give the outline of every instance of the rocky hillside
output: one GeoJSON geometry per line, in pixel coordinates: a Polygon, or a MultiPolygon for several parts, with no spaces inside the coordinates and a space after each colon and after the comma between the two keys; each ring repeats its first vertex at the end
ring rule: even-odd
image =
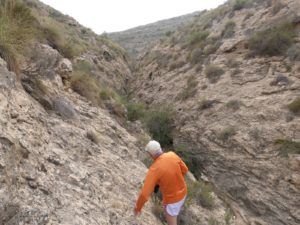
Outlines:
{"type": "MultiPolygon", "coordinates": [[[[133,207],[146,172],[144,161],[145,156],[142,150],[145,142],[149,137],[142,129],[140,123],[127,121],[131,116],[126,97],[130,91],[129,81],[132,77],[128,58],[124,50],[105,37],[97,35],[79,24],[73,19],[35,0],[4,0],[0,4],[0,141],[0,224],[7,225],[28,224],[32,225],[39,224],[102,224],[121,224],[136,225],[163,224],[161,203],[158,198],[153,198],[146,206],[141,216],[137,218],[133,217],[133,207]]],[[[188,199],[192,198],[194,193],[202,198],[198,201],[189,201],[180,220],[184,224],[216,222],[213,218],[224,220],[224,214],[229,222],[234,220],[226,206],[212,191],[208,185],[190,179],[189,183],[191,192],[188,199]],[[214,201],[214,209],[209,209],[214,201]]]]}
{"type": "Polygon", "coordinates": [[[135,77],[134,86],[137,100],[150,105],[149,109],[156,106],[167,106],[167,111],[172,112],[173,120],[171,127],[173,132],[172,136],[164,136],[166,143],[173,144],[178,152],[183,155],[197,177],[206,175],[220,197],[229,204],[236,217],[242,221],[238,224],[275,225],[296,225],[300,223],[300,117],[300,2],[296,0],[230,0],[225,5],[200,15],[190,24],[165,39],[142,57],[140,68],[135,77]]]}
{"type": "Polygon", "coordinates": [[[176,30],[180,27],[190,23],[199,12],[194,13],[185,15],[169,19],[159,21],[154,23],[141,26],[124,31],[119,32],[109,33],[108,36],[114,41],[124,47],[126,50],[132,57],[137,58],[143,53],[149,49],[157,42],[162,39],[166,36],[169,36],[176,30]]]}

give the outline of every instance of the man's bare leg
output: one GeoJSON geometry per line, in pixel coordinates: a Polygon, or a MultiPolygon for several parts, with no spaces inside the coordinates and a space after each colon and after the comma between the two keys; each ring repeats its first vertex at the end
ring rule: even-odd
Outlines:
{"type": "Polygon", "coordinates": [[[168,225],[177,225],[177,216],[170,216],[165,210],[165,215],[168,225]]]}

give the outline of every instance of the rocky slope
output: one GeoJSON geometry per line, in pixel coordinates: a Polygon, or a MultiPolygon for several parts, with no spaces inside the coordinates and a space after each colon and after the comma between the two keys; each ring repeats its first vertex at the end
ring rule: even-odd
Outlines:
{"type": "MultiPolygon", "coordinates": [[[[129,81],[132,77],[128,58],[123,50],[108,39],[98,36],[91,31],[83,27],[73,19],[35,0],[13,1],[0,2],[0,23],[5,29],[0,32],[0,184],[0,224],[10,225],[17,224],[117,224],[162,224],[154,209],[162,209],[153,201],[149,201],[141,217],[133,218],[133,207],[147,169],[142,162],[144,156],[139,140],[131,134],[144,134],[139,123],[131,124],[126,121],[126,110],[120,95],[127,95],[129,81]]],[[[192,202],[181,218],[182,224],[205,223],[213,216],[224,221],[226,206],[217,196],[209,193],[209,197],[215,199],[215,210],[208,210],[192,202]]]]}
{"type": "Polygon", "coordinates": [[[163,38],[167,35],[169,35],[180,27],[185,25],[185,24],[189,23],[193,20],[195,16],[200,13],[196,12],[194,13],[185,15],[169,19],[159,21],[154,23],[141,26],[127,30],[119,32],[109,33],[108,36],[114,41],[124,47],[126,50],[132,57],[137,58],[143,53],[149,49],[157,42],[162,38],[163,38]]]}
{"type": "Polygon", "coordinates": [[[140,69],[135,78],[136,100],[152,105],[169,105],[175,112],[175,127],[173,137],[174,146],[193,163],[195,175],[205,174],[214,185],[217,193],[230,205],[241,224],[278,225],[295,225],[300,223],[300,175],[299,159],[300,149],[299,145],[300,135],[299,101],[300,91],[300,35],[299,24],[300,2],[296,0],[257,0],[253,1],[230,1],[217,9],[202,14],[191,24],[183,28],[145,54],[140,63],[140,69]]]}
{"type": "MultiPolygon", "coordinates": [[[[121,89],[123,76],[114,72],[118,70],[129,73],[128,66],[122,54],[118,53],[107,43],[99,44],[96,52],[88,49],[75,56],[70,60],[65,57],[57,46],[50,46],[54,42],[39,41],[33,37],[27,48],[13,55],[19,70],[10,66],[14,63],[7,57],[9,49],[1,48],[1,54],[6,60],[0,59],[0,183],[0,224],[139,224],[162,224],[151,212],[151,203],[146,207],[143,217],[137,219],[133,217],[133,206],[146,171],[145,167],[139,159],[140,151],[136,144],[136,139],[125,130],[110,114],[109,108],[105,107],[100,108],[75,92],[70,87],[71,78],[76,75],[76,65],[83,60],[90,63],[92,71],[90,75],[103,84],[117,90],[121,89]]],[[[83,28],[72,19],[56,12],[55,17],[52,22],[59,26],[65,27],[65,33],[71,32],[75,37],[83,28]]],[[[50,17],[54,10],[36,1],[25,1],[31,6],[37,20],[41,23],[50,17]]],[[[5,2],[12,5],[5,6],[23,19],[24,14],[17,14],[18,7],[22,7],[23,12],[29,12],[26,7],[18,2],[5,2]]],[[[91,33],[83,37],[77,36],[78,40],[90,44],[94,43],[97,36],[91,33]]],[[[15,17],[9,21],[4,21],[2,13],[1,22],[14,22],[15,17]]],[[[16,46],[10,45],[12,51],[16,46]]],[[[20,40],[25,41],[20,35],[20,40]]],[[[1,42],[1,46],[6,43],[1,42]]]]}

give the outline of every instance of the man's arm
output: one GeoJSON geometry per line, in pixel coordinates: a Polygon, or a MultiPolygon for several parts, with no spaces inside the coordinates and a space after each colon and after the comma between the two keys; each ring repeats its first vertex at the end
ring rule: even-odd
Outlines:
{"type": "Polygon", "coordinates": [[[148,200],[149,197],[154,190],[154,188],[158,179],[155,170],[154,170],[150,168],[147,174],[144,185],[137,200],[135,210],[136,213],[140,213],[143,206],[148,200]]]}
{"type": "Polygon", "coordinates": [[[188,168],[184,162],[180,159],[179,163],[183,177],[188,171],[188,168]]]}

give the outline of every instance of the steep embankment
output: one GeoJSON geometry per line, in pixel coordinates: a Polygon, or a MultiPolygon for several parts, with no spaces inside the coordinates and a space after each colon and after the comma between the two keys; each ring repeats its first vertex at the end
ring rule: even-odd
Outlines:
{"type": "Polygon", "coordinates": [[[116,120],[125,117],[123,107],[118,100],[118,96],[111,89],[122,92],[126,76],[130,76],[130,71],[123,51],[108,40],[100,37],[83,27],[71,18],[67,17],[37,1],[8,1],[0,3],[0,127],[0,224],[129,224],[162,224],[150,211],[151,202],[146,208],[142,218],[133,218],[133,206],[146,171],[145,166],[139,161],[140,151],[136,145],[137,140],[126,131],[116,120]]]}
{"type": "Polygon", "coordinates": [[[300,223],[300,173],[299,158],[300,120],[299,116],[300,86],[300,28],[299,22],[300,2],[296,0],[269,0],[243,1],[237,0],[229,2],[215,10],[202,14],[190,25],[178,31],[143,56],[140,63],[140,69],[135,76],[136,100],[141,100],[151,105],[170,105],[175,111],[175,126],[173,138],[175,149],[179,150],[191,164],[196,175],[205,174],[214,185],[219,196],[226,200],[237,216],[247,224],[295,225],[300,223]]]}
{"type": "Polygon", "coordinates": [[[126,50],[132,57],[137,58],[146,51],[150,49],[153,45],[166,36],[169,36],[176,30],[180,27],[185,25],[189,23],[193,20],[195,16],[200,14],[196,12],[191,14],[181,16],[169,19],[159,21],[154,23],[141,26],[124,31],[119,32],[109,33],[108,35],[111,39],[125,48],[126,50]]]}

